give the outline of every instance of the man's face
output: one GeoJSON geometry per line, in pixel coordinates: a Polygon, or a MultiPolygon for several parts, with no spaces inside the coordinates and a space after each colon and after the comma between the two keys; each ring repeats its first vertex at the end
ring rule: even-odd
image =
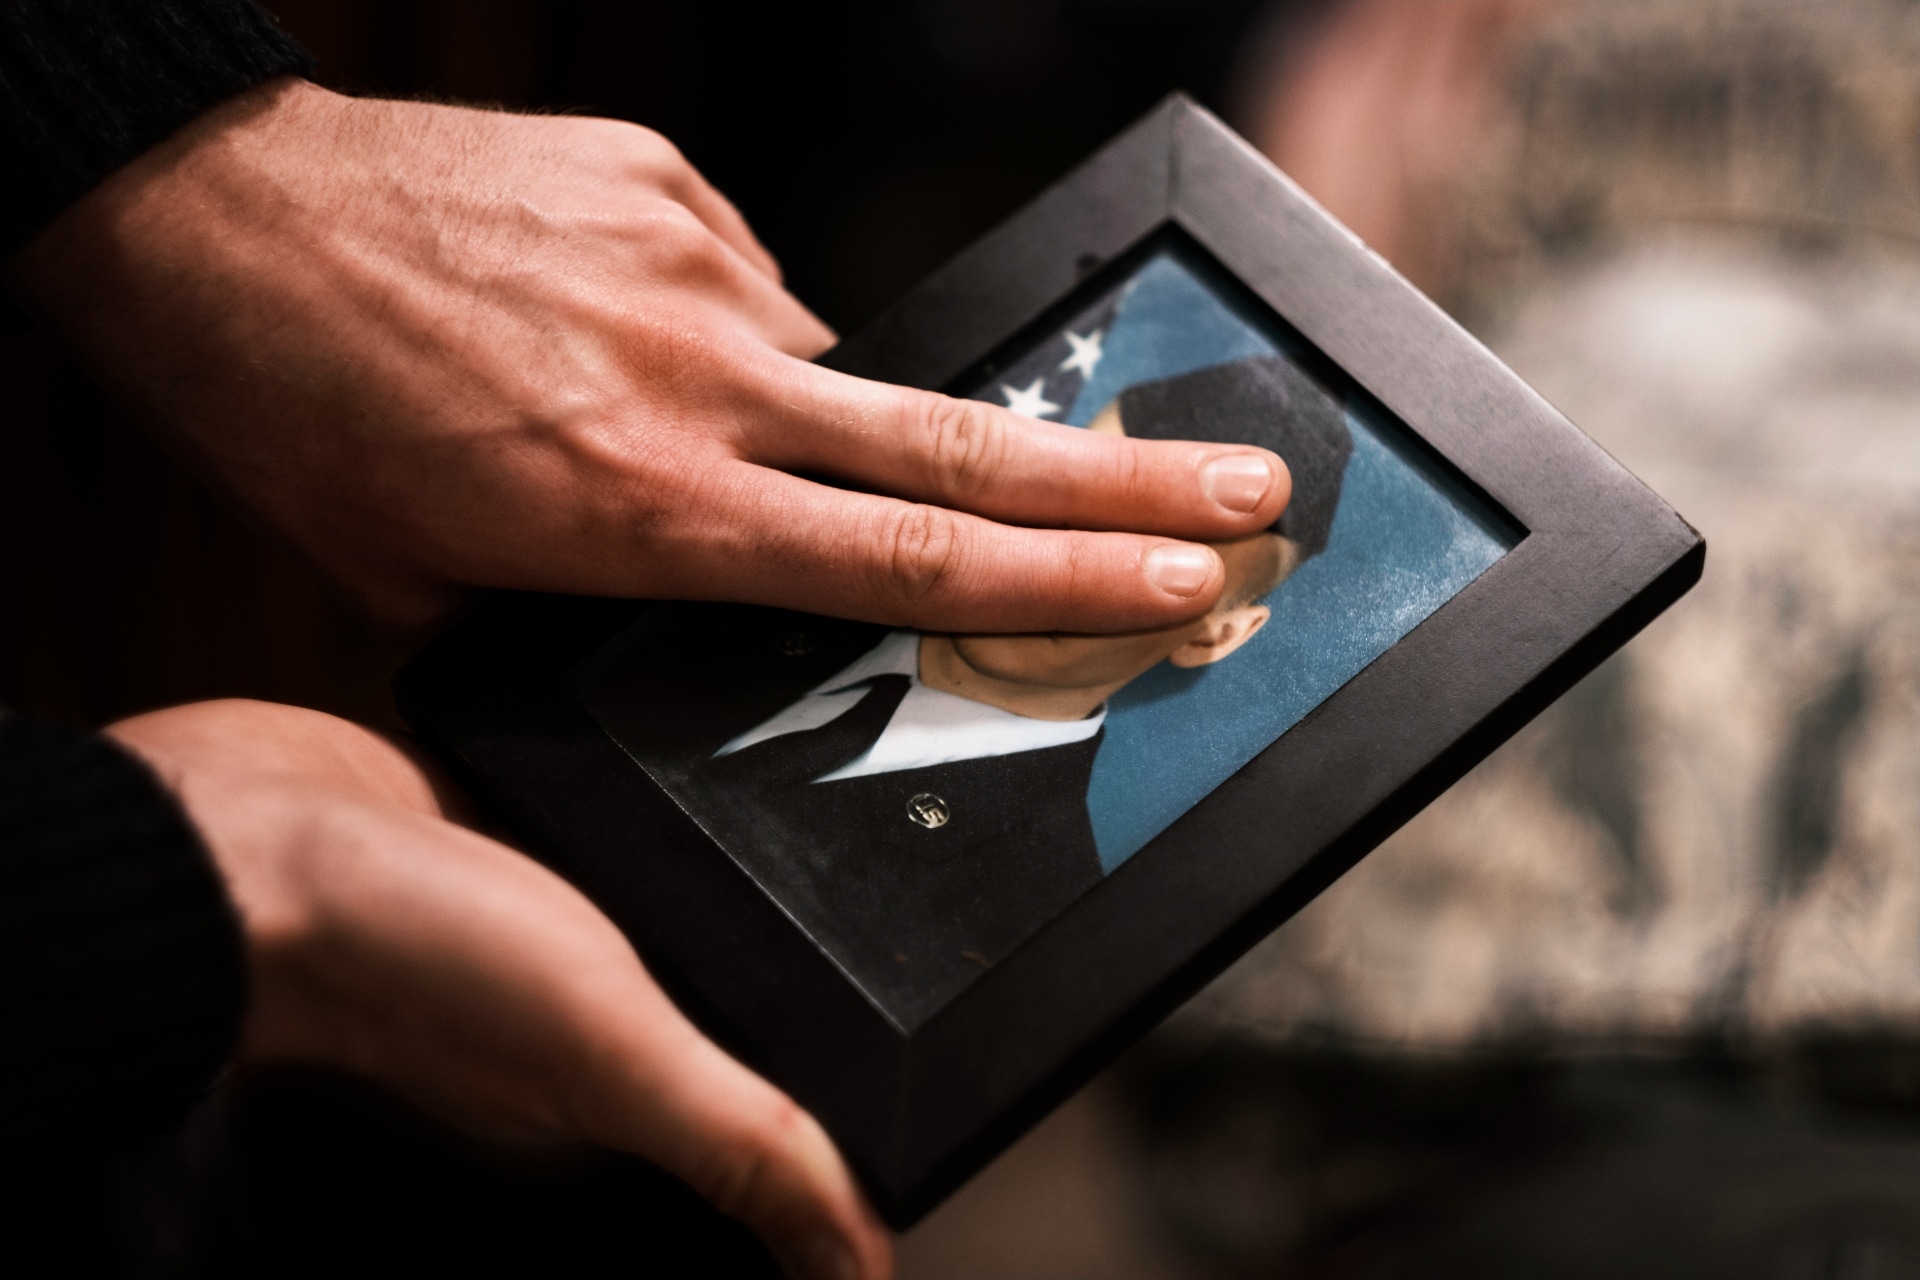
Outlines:
{"type": "Polygon", "coordinates": [[[1267,621],[1271,610],[1255,602],[1285,578],[1297,562],[1297,551],[1291,541],[1270,532],[1235,542],[1213,544],[1226,566],[1226,583],[1221,606],[1199,620],[1163,629],[1114,635],[1043,634],[989,635],[955,635],[952,646],[965,663],[983,675],[1010,683],[1058,689],[1095,689],[1125,684],[1165,659],[1185,668],[1217,662],[1247,642],[1267,621]]]}

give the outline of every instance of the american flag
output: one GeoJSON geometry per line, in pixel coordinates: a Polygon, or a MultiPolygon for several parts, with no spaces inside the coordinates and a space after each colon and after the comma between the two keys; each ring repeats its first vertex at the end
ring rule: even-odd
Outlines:
{"type": "Polygon", "coordinates": [[[1056,422],[1064,421],[1073,413],[1076,399],[1102,358],[1104,342],[1126,287],[1125,283],[1113,288],[1054,333],[1000,367],[989,366],[981,382],[967,393],[970,398],[1000,405],[1029,417],[1056,422]]]}

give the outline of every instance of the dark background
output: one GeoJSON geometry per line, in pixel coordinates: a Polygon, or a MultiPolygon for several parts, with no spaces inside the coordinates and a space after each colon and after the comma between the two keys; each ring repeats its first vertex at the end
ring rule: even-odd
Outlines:
{"type": "Polygon", "coordinates": [[[848,332],[1172,89],[1184,86],[1219,108],[1260,0],[839,0],[827,3],[622,3],[425,0],[395,4],[303,2],[279,6],[288,26],[320,56],[322,82],[355,90],[586,112],[633,120],[663,132],[740,207],[786,268],[791,288],[831,324],[848,332]]]}

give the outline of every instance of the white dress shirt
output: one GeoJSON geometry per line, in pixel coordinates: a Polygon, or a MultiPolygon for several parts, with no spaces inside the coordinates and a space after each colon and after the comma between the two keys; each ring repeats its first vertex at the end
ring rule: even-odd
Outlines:
{"type": "Polygon", "coordinates": [[[908,691],[874,745],[857,759],[814,780],[823,782],[1036,750],[1083,741],[1098,733],[1105,719],[1105,708],[1082,720],[1058,721],[1036,719],[928,687],[919,678],[920,633],[895,630],[868,653],[776,715],[725,744],[715,755],[722,757],[768,739],[822,727],[853,708],[870,690],[861,683],[881,674],[901,674],[910,678],[908,691]]]}

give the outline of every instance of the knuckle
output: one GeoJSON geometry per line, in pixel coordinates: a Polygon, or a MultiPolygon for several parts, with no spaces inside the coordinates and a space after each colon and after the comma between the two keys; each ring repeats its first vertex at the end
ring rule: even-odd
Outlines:
{"type": "Polygon", "coordinates": [[[1151,500],[1161,492],[1164,467],[1156,463],[1154,455],[1138,441],[1123,439],[1111,442],[1117,447],[1109,453],[1116,490],[1125,495],[1131,508],[1151,500]]]}
{"type": "Polygon", "coordinates": [[[879,563],[886,577],[881,589],[908,609],[917,608],[928,600],[948,591],[960,568],[959,541],[955,519],[948,511],[922,504],[910,504],[892,518],[891,526],[881,542],[888,550],[879,563]]]}
{"type": "Polygon", "coordinates": [[[673,141],[652,130],[634,125],[635,132],[628,142],[628,160],[636,174],[670,200],[683,205],[691,204],[697,199],[706,182],[673,141]]]}
{"type": "Polygon", "coordinates": [[[721,1140],[709,1154],[705,1167],[693,1180],[705,1197],[724,1213],[738,1218],[760,1198],[771,1176],[771,1161],[769,1155],[759,1144],[743,1139],[721,1140]]]}
{"type": "Polygon", "coordinates": [[[1064,598],[1079,599],[1087,594],[1088,583],[1100,580],[1105,564],[1094,552],[1094,545],[1086,536],[1070,536],[1065,539],[1065,546],[1059,554],[1060,583],[1058,589],[1064,598]]]}
{"type": "Polygon", "coordinates": [[[708,228],[682,206],[672,204],[653,215],[649,238],[662,269],[678,279],[705,279],[725,270],[727,257],[724,247],[708,228]]]}
{"type": "Polygon", "coordinates": [[[595,148],[599,160],[607,166],[608,172],[643,182],[655,182],[661,170],[661,150],[672,145],[652,130],[632,122],[599,117],[575,117],[567,119],[567,125],[577,132],[583,143],[595,148]]]}
{"type": "Polygon", "coordinates": [[[735,481],[730,453],[723,447],[653,423],[622,416],[601,419],[574,430],[553,433],[546,445],[568,471],[579,499],[571,516],[575,523],[593,522],[596,536],[648,542],[699,526],[711,510],[721,507],[735,481]]]}
{"type": "Polygon", "coordinates": [[[621,121],[616,123],[621,129],[622,140],[627,147],[631,161],[636,167],[650,174],[665,177],[690,167],[683,154],[671,140],[657,131],[642,125],[621,121]]]}
{"type": "Polygon", "coordinates": [[[944,397],[928,397],[923,412],[931,462],[940,491],[948,496],[972,495],[991,484],[994,477],[1003,469],[1008,446],[1006,427],[999,417],[978,402],[944,397]]]}
{"type": "Polygon", "coordinates": [[[792,1100],[782,1097],[767,1103],[762,1113],[736,1131],[716,1139],[692,1181],[717,1208],[734,1217],[750,1216],[755,1207],[764,1205],[783,1181],[784,1172],[800,1161],[799,1147],[807,1116],[792,1100]]]}

